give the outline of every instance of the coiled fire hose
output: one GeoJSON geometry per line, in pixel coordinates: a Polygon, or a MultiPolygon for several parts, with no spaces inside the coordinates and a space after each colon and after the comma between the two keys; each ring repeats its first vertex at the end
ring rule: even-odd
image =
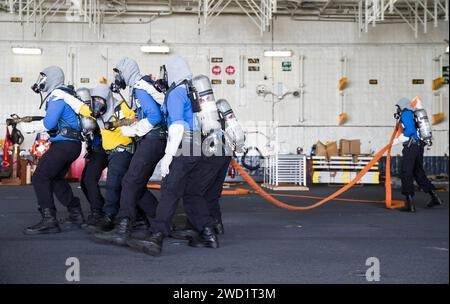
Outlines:
{"type": "MultiPolygon", "coordinates": [[[[385,181],[386,197],[384,202],[387,208],[399,208],[404,206],[404,202],[400,200],[392,200],[390,165],[390,158],[392,145],[396,135],[400,130],[400,125],[397,123],[388,145],[381,149],[372,159],[357,175],[351,182],[329,196],[309,206],[295,206],[284,203],[274,197],[275,196],[280,196],[301,197],[299,196],[282,194],[276,195],[271,195],[261,188],[252,178],[234,159],[231,161],[231,165],[260,196],[269,202],[278,207],[289,210],[298,211],[304,211],[316,208],[334,199],[345,192],[356,184],[379,160],[387,151],[386,170],[386,177],[385,181]]],[[[384,201],[353,200],[346,200],[344,201],[363,202],[382,202],[384,201]]]]}

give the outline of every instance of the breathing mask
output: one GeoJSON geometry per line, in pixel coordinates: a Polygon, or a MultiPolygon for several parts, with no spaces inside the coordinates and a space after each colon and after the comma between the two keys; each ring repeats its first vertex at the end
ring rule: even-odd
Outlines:
{"type": "Polygon", "coordinates": [[[165,65],[164,65],[160,67],[160,73],[159,78],[155,81],[153,85],[158,92],[163,93],[167,92],[167,91],[169,88],[167,72],[165,65]]]}
{"type": "Polygon", "coordinates": [[[123,90],[126,88],[126,84],[125,80],[121,71],[116,68],[113,69],[114,73],[114,81],[111,85],[111,91],[115,93],[119,93],[121,91],[119,90],[123,90]]]}
{"type": "Polygon", "coordinates": [[[106,111],[107,110],[107,106],[106,99],[105,101],[102,97],[94,96],[92,98],[92,106],[91,104],[92,115],[93,117],[98,118],[102,116],[106,111]]]}
{"type": "Polygon", "coordinates": [[[36,93],[40,95],[41,102],[39,108],[41,110],[43,103],[44,105],[46,98],[47,100],[48,94],[44,99],[42,93],[45,89],[47,78],[47,76],[43,73],[41,72],[38,77],[36,82],[32,85],[31,89],[36,93]]]}

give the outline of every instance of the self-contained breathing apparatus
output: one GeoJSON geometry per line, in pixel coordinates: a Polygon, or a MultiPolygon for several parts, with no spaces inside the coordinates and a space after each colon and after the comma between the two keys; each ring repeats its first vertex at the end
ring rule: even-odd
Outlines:
{"type": "Polygon", "coordinates": [[[420,139],[425,145],[432,146],[432,131],[431,124],[428,117],[426,110],[420,107],[418,107],[411,109],[406,108],[402,109],[397,104],[397,110],[394,114],[394,119],[399,120],[401,119],[401,115],[403,111],[412,111],[417,132],[420,139]]]}
{"type": "Polygon", "coordinates": [[[418,129],[419,136],[424,143],[429,146],[432,146],[432,133],[431,124],[428,117],[427,113],[425,109],[418,109],[414,111],[414,119],[416,124],[416,128],[418,129]]]}
{"type": "MultiPolygon", "coordinates": [[[[170,93],[178,87],[185,86],[186,90],[186,94],[191,103],[192,111],[194,115],[194,122],[195,120],[195,116],[200,110],[198,102],[198,94],[192,83],[189,79],[185,79],[178,83],[173,83],[169,85],[168,78],[167,70],[164,64],[163,66],[160,67],[160,73],[159,77],[155,82],[155,88],[159,91],[165,94],[163,105],[161,108],[165,108],[167,112],[162,114],[164,126],[164,128],[168,130],[169,123],[168,118],[169,116],[167,104],[170,93]]],[[[199,147],[202,143],[201,136],[197,136],[194,132],[194,130],[186,130],[185,128],[182,140],[180,144],[180,148],[184,145],[190,149],[194,147],[199,147]]]]}
{"type": "Polygon", "coordinates": [[[209,78],[204,75],[198,75],[193,78],[192,82],[193,86],[198,93],[198,102],[200,110],[198,113],[198,116],[200,120],[200,124],[202,132],[205,136],[209,135],[221,130],[220,119],[216,102],[209,78]]]}
{"type": "Polygon", "coordinates": [[[219,99],[216,103],[222,123],[222,128],[224,133],[226,144],[228,144],[234,152],[240,153],[245,151],[245,133],[238,121],[228,101],[224,99],[219,99]]]}
{"type": "Polygon", "coordinates": [[[191,80],[185,79],[177,84],[174,83],[169,86],[168,79],[167,70],[164,64],[160,69],[160,74],[159,79],[154,82],[155,88],[160,92],[165,93],[165,97],[164,104],[168,103],[167,102],[167,97],[171,91],[182,85],[186,87],[187,92],[187,96],[191,102],[192,108],[193,113],[197,113],[201,111],[199,100],[199,94],[197,90],[194,86],[191,80]]]}
{"type": "Polygon", "coordinates": [[[160,79],[158,82],[166,93],[166,99],[170,91],[181,85],[185,85],[187,92],[187,96],[191,102],[193,112],[196,117],[203,136],[203,147],[207,149],[209,154],[216,154],[219,148],[222,144],[222,136],[225,136],[225,143],[230,147],[233,152],[243,152],[245,143],[245,134],[237,120],[231,107],[227,101],[222,99],[216,102],[210,80],[207,76],[203,75],[195,76],[192,80],[186,79],[177,84],[172,84],[171,88],[167,88],[168,81],[167,72],[164,65],[162,65],[160,79]]]}
{"type": "MultiPolygon", "coordinates": [[[[85,141],[91,140],[94,138],[95,132],[98,132],[98,126],[96,122],[93,118],[80,115],[79,114],[79,118],[81,126],[81,132],[83,137],[85,141]]],[[[76,92],[77,98],[84,102],[87,105],[92,109],[93,101],[90,92],[91,91],[87,88],[79,88],[76,92]]]]}

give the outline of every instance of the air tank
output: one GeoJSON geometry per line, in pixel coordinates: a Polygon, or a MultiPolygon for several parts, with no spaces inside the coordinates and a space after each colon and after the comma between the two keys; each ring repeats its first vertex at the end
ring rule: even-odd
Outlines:
{"type": "Polygon", "coordinates": [[[198,75],[192,79],[192,83],[197,92],[198,96],[198,100],[201,111],[197,114],[200,119],[202,133],[207,134],[221,130],[221,126],[219,120],[219,115],[218,113],[214,95],[209,78],[204,75],[198,75]]]}
{"type": "Polygon", "coordinates": [[[245,145],[245,135],[244,131],[238,121],[228,101],[224,99],[219,99],[216,104],[219,111],[225,123],[225,132],[227,136],[227,140],[230,140],[232,145],[234,145],[237,152],[241,152],[245,145]]]}
{"type": "Polygon", "coordinates": [[[431,146],[432,144],[432,130],[430,121],[429,121],[427,113],[425,109],[418,109],[414,111],[415,120],[420,137],[427,145],[431,146]]]}

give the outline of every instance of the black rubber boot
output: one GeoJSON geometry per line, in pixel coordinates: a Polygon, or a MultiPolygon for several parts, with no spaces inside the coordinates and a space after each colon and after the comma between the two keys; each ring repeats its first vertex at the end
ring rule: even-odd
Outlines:
{"type": "Polygon", "coordinates": [[[217,219],[215,219],[213,223],[213,228],[216,235],[223,235],[225,233],[224,226],[221,220],[217,219]]]}
{"type": "Polygon", "coordinates": [[[87,219],[85,229],[90,233],[94,233],[98,231],[102,223],[103,218],[105,215],[101,209],[92,209],[90,214],[87,219]]]}
{"type": "Polygon", "coordinates": [[[66,231],[70,230],[74,230],[81,229],[85,222],[84,216],[80,205],[76,207],[69,207],[67,208],[68,212],[69,213],[67,217],[61,221],[60,225],[62,230],[66,231]]]}
{"type": "Polygon", "coordinates": [[[104,214],[102,210],[98,209],[94,209],[90,211],[92,212],[91,213],[88,217],[86,223],[90,226],[96,226],[100,221],[103,218],[104,214]]]}
{"type": "Polygon", "coordinates": [[[414,203],[413,196],[409,195],[407,195],[406,198],[406,202],[404,207],[399,209],[400,211],[407,212],[412,212],[412,213],[416,212],[415,204],[414,203]]]}
{"type": "Polygon", "coordinates": [[[143,239],[129,238],[127,242],[128,246],[132,248],[143,252],[148,255],[155,256],[159,256],[161,255],[164,236],[160,231],[156,233],[150,233],[143,239]]]}
{"type": "Polygon", "coordinates": [[[144,212],[138,209],[136,220],[133,223],[133,229],[136,230],[143,229],[148,230],[150,227],[150,222],[144,212]]]}
{"type": "Polygon", "coordinates": [[[184,228],[177,228],[174,224],[171,231],[169,237],[176,239],[183,240],[188,240],[188,241],[199,237],[197,230],[194,227],[189,220],[188,218],[185,223],[184,228]]]}
{"type": "Polygon", "coordinates": [[[127,217],[123,217],[116,226],[114,230],[108,232],[104,232],[96,233],[95,236],[98,240],[106,241],[106,242],[121,246],[125,246],[127,245],[127,241],[131,234],[132,229],[132,225],[131,220],[127,217]]]}
{"type": "Polygon", "coordinates": [[[428,208],[432,208],[433,207],[442,205],[443,203],[442,201],[435,191],[434,192],[433,190],[429,192],[429,194],[431,197],[431,199],[427,205],[428,208]]]}
{"type": "Polygon", "coordinates": [[[205,227],[201,233],[200,234],[198,238],[189,241],[188,245],[192,247],[196,247],[201,248],[199,247],[215,248],[219,248],[219,242],[217,237],[214,232],[214,229],[210,227],[205,227]]]}
{"type": "Polygon", "coordinates": [[[23,230],[23,233],[27,235],[49,234],[53,233],[57,233],[61,232],[58,222],[56,218],[56,210],[47,208],[43,209],[39,208],[39,212],[40,212],[42,217],[41,221],[37,224],[27,228],[23,230]]]}
{"type": "Polygon", "coordinates": [[[184,240],[191,240],[199,237],[198,232],[192,228],[191,228],[187,226],[185,228],[179,229],[175,229],[171,231],[170,236],[171,237],[175,239],[184,240]]]}
{"type": "Polygon", "coordinates": [[[105,214],[100,220],[98,223],[98,225],[96,227],[98,232],[106,232],[110,231],[114,229],[114,217],[113,217],[109,215],[105,214]]]}

